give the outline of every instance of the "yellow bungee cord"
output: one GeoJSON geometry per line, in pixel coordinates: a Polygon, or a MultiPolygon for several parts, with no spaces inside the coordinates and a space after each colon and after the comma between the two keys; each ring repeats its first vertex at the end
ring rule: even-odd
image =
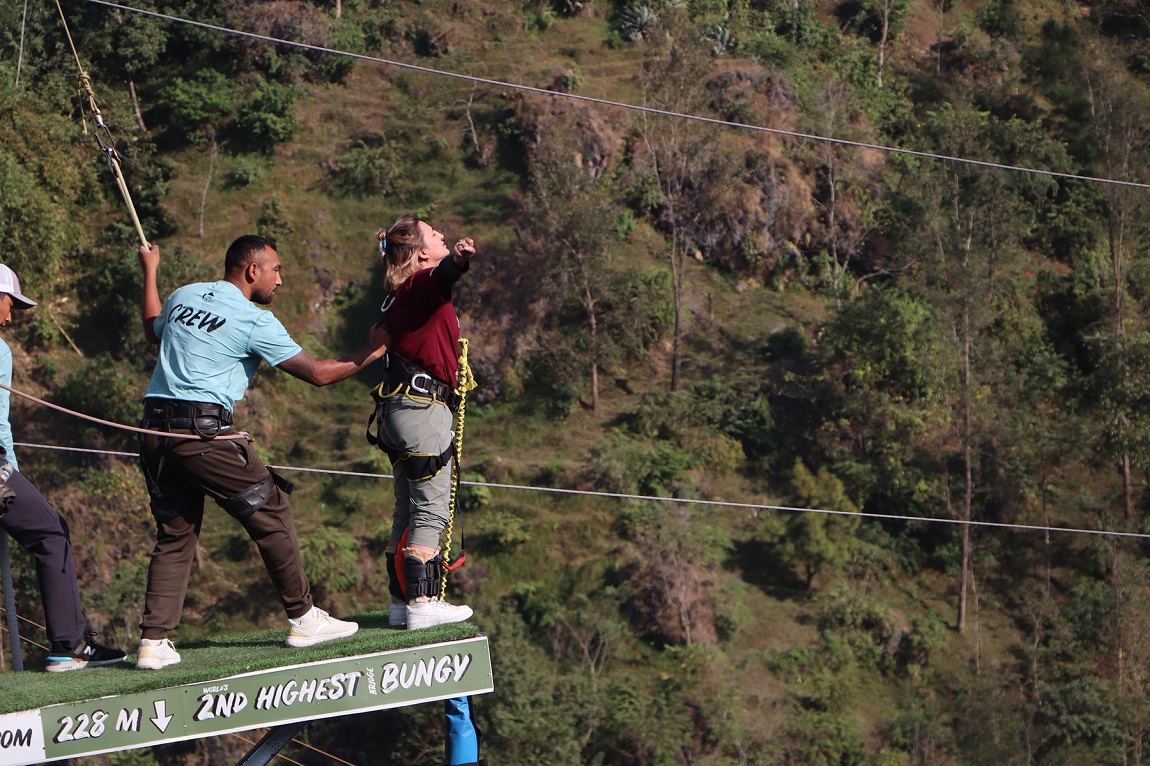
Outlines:
{"type": "Polygon", "coordinates": [[[446,591],[447,573],[462,564],[465,557],[465,551],[461,548],[462,557],[452,565],[447,564],[451,549],[453,526],[457,501],[458,488],[460,483],[460,473],[467,392],[478,387],[468,361],[468,340],[460,337],[460,350],[457,394],[460,398],[457,414],[457,420],[454,439],[455,453],[452,465],[452,483],[449,504],[449,516],[445,531],[443,550],[444,570],[441,586],[441,593],[446,591]]]}

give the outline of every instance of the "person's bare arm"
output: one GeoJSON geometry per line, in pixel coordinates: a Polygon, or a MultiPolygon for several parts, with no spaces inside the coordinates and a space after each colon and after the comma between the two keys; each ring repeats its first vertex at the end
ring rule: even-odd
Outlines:
{"type": "Polygon", "coordinates": [[[151,344],[159,344],[160,340],[155,330],[154,324],[155,318],[162,312],[162,303],[159,296],[156,279],[160,257],[160,252],[157,245],[153,244],[149,247],[139,246],[138,255],[144,278],[144,288],[141,301],[141,319],[144,333],[151,344]]]}
{"type": "Polygon", "coordinates": [[[385,354],[391,338],[381,323],[372,327],[368,345],[357,351],[339,358],[317,360],[306,351],[301,351],[296,355],[278,365],[278,368],[315,386],[324,386],[341,381],[353,375],[381,357],[385,354]]]}

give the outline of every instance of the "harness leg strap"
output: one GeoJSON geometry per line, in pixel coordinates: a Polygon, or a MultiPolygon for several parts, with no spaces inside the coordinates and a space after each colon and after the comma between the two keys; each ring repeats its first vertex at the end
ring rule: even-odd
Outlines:
{"type": "MultiPolygon", "coordinates": [[[[455,445],[453,441],[441,454],[435,455],[412,453],[406,453],[402,459],[406,462],[409,481],[414,482],[425,481],[434,477],[441,471],[454,456],[455,452],[455,445]]],[[[398,461],[393,460],[393,464],[398,461]]]]}
{"type": "Polygon", "coordinates": [[[276,484],[273,475],[269,473],[268,477],[261,483],[253,485],[233,496],[218,502],[225,511],[238,520],[245,520],[261,508],[267,503],[276,484]]]}
{"type": "Polygon", "coordinates": [[[286,495],[291,495],[294,489],[294,483],[277,473],[276,471],[269,469],[274,484],[286,495]]]}

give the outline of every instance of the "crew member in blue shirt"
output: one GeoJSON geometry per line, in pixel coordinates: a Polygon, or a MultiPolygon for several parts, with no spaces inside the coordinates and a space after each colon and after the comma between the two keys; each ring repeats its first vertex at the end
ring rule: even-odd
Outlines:
{"type": "Polygon", "coordinates": [[[150,563],[137,668],[158,669],[181,661],[167,634],[178,625],[202,522],[205,495],[211,498],[239,522],[256,545],[288,618],[288,646],[307,646],[353,635],[359,625],[339,620],[313,604],[288,497],[290,484],[269,470],[247,440],[232,425],[233,405],[243,396],[261,360],[318,387],[348,378],[385,354],[388,333],[380,326],[373,327],[367,347],[337,359],[317,360],[295,343],[277,317],[259,306],[270,304],[281,282],[281,262],[273,243],[252,234],[236,238],[226,253],[223,280],[180,287],[161,305],[156,280],[160,254],[157,245],[138,248],[145,281],[141,307],[144,333],[159,348],[158,361],[145,395],[143,428],[198,438],[175,438],[146,435],[141,438],[141,459],[150,489],[152,513],[157,523],[157,540],[150,563]]]}
{"type": "MultiPolygon", "coordinates": [[[[122,662],[126,656],[124,651],[100,645],[87,624],[82,608],[67,523],[19,471],[9,417],[10,393],[0,388],[0,528],[12,537],[33,556],[45,615],[49,643],[48,672],[59,672],[122,662]]],[[[38,304],[22,294],[19,279],[10,267],[0,264],[0,327],[9,324],[13,309],[30,309],[38,304]]],[[[0,383],[12,387],[13,365],[11,349],[0,339],[0,383]]]]}

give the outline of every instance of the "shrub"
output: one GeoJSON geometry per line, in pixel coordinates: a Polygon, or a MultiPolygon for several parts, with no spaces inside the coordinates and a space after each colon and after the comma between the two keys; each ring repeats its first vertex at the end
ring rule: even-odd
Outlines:
{"type": "Polygon", "coordinates": [[[979,10],[976,19],[976,24],[993,39],[1013,39],[1018,37],[1021,20],[1020,13],[1012,0],[992,0],[983,5],[979,10]]]}
{"type": "Polygon", "coordinates": [[[238,142],[251,149],[270,154],[276,145],[288,142],[295,136],[300,127],[296,117],[296,102],[302,93],[298,86],[288,86],[269,80],[260,80],[251,103],[240,111],[234,125],[238,142]]]}
{"type": "Polygon", "coordinates": [[[257,231],[258,235],[278,245],[280,239],[294,230],[287,217],[282,202],[278,196],[274,196],[263,204],[260,215],[257,219],[257,231]]]}
{"type": "Polygon", "coordinates": [[[355,141],[333,161],[330,185],[339,193],[356,196],[385,195],[395,190],[394,180],[401,175],[398,152],[394,143],[383,136],[369,136],[355,141]]]}
{"type": "MultiPolygon", "coordinates": [[[[349,56],[324,55],[319,57],[315,64],[314,73],[310,79],[320,79],[333,83],[342,83],[354,68],[357,60],[349,56]]],[[[365,34],[362,26],[346,21],[337,21],[330,47],[353,54],[363,54],[367,51],[365,34]]]]}
{"type": "Polygon", "coordinates": [[[244,188],[250,186],[260,179],[262,168],[258,162],[246,157],[241,157],[236,159],[227,173],[225,181],[228,188],[244,188]]]}
{"type": "Polygon", "coordinates": [[[651,32],[658,20],[658,16],[649,4],[631,2],[624,6],[619,12],[619,27],[622,37],[629,42],[642,42],[651,32]]]}
{"type": "MultiPolygon", "coordinates": [[[[474,486],[461,483],[459,489],[456,502],[460,511],[469,512],[478,510],[486,506],[491,500],[491,490],[485,486],[474,486]]],[[[486,483],[486,478],[480,474],[464,474],[461,478],[464,481],[477,482],[481,484],[486,483]]]]}
{"type": "Polygon", "coordinates": [[[660,496],[673,496],[680,494],[686,483],[686,472],[692,462],[691,457],[679,448],[663,443],[653,445],[647,442],[635,441],[624,438],[619,438],[591,452],[590,468],[598,486],[608,491],[660,496]]]}
{"type": "Polygon", "coordinates": [[[213,69],[202,69],[189,80],[177,76],[163,92],[163,97],[170,106],[172,114],[169,124],[171,130],[179,135],[186,141],[194,143],[203,143],[207,132],[217,130],[226,125],[234,111],[235,86],[227,76],[213,69]]]}

